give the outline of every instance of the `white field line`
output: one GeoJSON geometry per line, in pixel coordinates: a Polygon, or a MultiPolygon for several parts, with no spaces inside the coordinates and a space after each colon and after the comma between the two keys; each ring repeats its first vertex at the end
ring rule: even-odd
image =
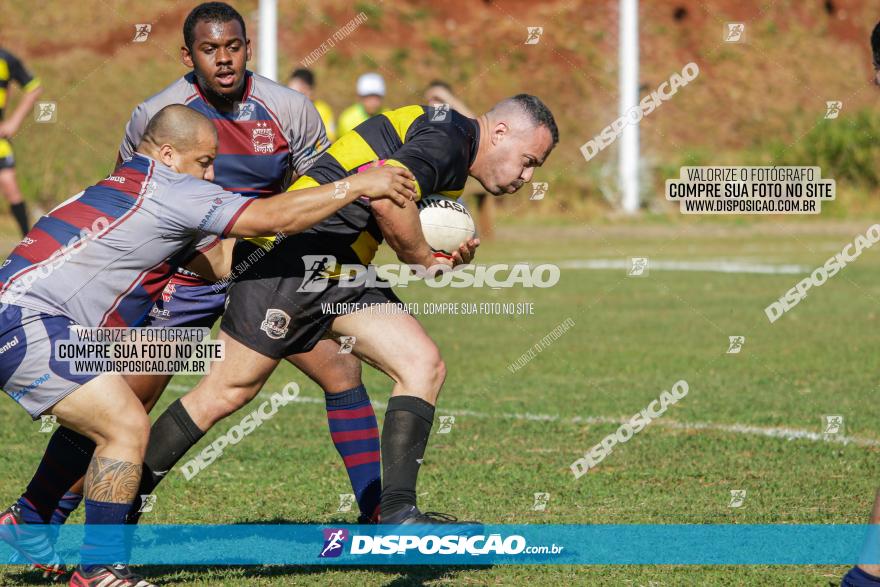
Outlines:
{"type": "MultiPolygon", "coordinates": [[[[661,418],[652,422],[650,426],[679,430],[704,430],[754,436],[760,436],[790,440],[807,440],[813,442],[827,442],[839,444],[853,444],[859,446],[880,446],[880,440],[840,435],[825,435],[809,430],[779,427],[764,427],[741,424],[720,424],[705,422],[680,422],[661,418]]],[[[493,419],[510,419],[541,422],[559,422],[567,424],[622,424],[628,420],[599,416],[578,416],[566,418],[551,414],[519,413],[487,413],[461,409],[451,409],[437,408],[438,415],[447,415],[493,419]]],[[[299,396],[293,403],[325,404],[324,398],[299,396]]],[[[179,393],[189,391],[190,388],[179,385],[169,385],[167,390],[179,393]]],[[[383,402],[372,400],[374,408],[383,409],[388,405],[383,402]]]]}
{"type": "MultiPolygon", "coordinates": [[[[752,274],[802,274],[811,270],[806,266],[791,264],[773,264],[720,260],[690,261],[674,261],[654,260],[649,257],[648,270],[710,272],[752,274]]],[[[555,263],[560,269],[628,270],[631,262],[627,259],[573,259],[560,261],[555,263]]]]}

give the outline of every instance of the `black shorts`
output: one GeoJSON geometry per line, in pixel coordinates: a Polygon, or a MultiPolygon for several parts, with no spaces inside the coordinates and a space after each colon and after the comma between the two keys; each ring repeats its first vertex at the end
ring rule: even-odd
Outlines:
{"type": "Polygon", "coordinates": [[[264,355],[278,359],[311,350],[321,339],[326,337],[334,318],[376,304],[403,304],[390,287],[340,287],[337,280],[324,279],[317,283],[312,279],[314,273],[306,270],[302,257],[315,250],[308,238],[289,237],[264,254],[260,253],[260,247],[248,241],[240,241],[235,245],[232,268],[236,278],[227,292],[226,307],[221,323],[221,330],[247,347],[264,355]]]}

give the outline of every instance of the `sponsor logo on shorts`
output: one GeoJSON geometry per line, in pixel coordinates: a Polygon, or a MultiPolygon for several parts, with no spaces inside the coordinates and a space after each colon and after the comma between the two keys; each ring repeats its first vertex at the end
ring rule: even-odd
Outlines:
{"type": "Polygon", "coordinates": [[[47,373],[36,379],[31,383],[15,392],[11,392],[10,395],[14,400],[18,401],[25,395],[31,391],[37,388],[50,379],[51,374],[47,373]]]}
{"type": "Polygon", "coordinates": [[[167,320],[171,318],[171,312],[166,309],[159,309],[158,306],[154,306],[151,311],[150,314],[151,317],[158,320],[167,320]]]}
{"type": "Polygon", "coordinates": [[[0,347],[0,354],[1,354],[16,346],[19,341],[17,334],[13,339],[10,340],[0,347]]]}
{"type": "Polygon", "coordinates": [[[271,339],[281,339],[287,335],[290,322],[290,316],[282,310],[270,308],[266,312],[265,318],[260,327],[271,339]]]}

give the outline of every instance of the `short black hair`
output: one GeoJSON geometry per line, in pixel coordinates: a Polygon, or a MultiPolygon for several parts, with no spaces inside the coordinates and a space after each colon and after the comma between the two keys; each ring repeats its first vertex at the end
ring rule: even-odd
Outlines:
{"type": "Polygon", "coordinates": [[[438,79],[433,79],[428,85],[425,89],[429,89],[433,87],[441,87],[445,89],[450,92],[452,92],[451,86],[446,82],[442,80],[438,79]]]}
{"type": "Polygon", "coordinates": [[[871,35],[871,44],[873,56],[873,65],[875,69],[880,70],[880,22],[874,28],[871,35]]]}
{"type": "Polygon", "coordinates": [[[553,147],[557,144],[559,140],[558,128],[552,113],[546,105],[536,96],[526,94],[519,94],[509,99],[522,108],[530,117],[533,123],[537,126],[544,126],[550,131],[552,140],[553,147]]]}
{"type": "Polygon", "coordinates": [[[194,28],[199,22],[224,23],[235,20],[240,24],[244,38],[247,39],[246,26],[243,18],[240,13],[231,6],[223,2],[205,2],[195,7],[188,15],[184,23],[183,32],[185,45],[191,52],[194,41],[194,28]]]}
{"type": "Polygon", "coordinates": [[[300,79],[310,87],[314,88],[315,84],[315,78],[314,74],[311,70],[304,68],[300,68],[293,70],[290,76],[290,80],[296,79],[300,79]]]}

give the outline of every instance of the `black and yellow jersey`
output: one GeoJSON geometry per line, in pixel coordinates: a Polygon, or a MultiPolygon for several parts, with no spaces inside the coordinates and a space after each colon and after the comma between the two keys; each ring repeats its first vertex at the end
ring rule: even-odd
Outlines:
{"type": "Polygon", "coordinates": [[[13,81],[19,84],[25,91],[29,91],[39,86],[40,81],[29,72],[18,58],[4,49],[0,48],[0,120],[2,120],[7,103],[9,84],[13,81]]]}
{"type": "MultiPolygon", "coordinates": [[[[454,197],[460,196],[468,176],[468,171],[476,155],[479,138],[479,127],[476,120],[470,119],[453,110],[443,112],[427,106],[412,105],[385,112],[369,119],[342,136],[319,157],[311,168],[290,187],[290,191],[342,181],[373,161],[382,161],[387,165],[401,166],[410,170],[416,178],[416,190],[419,197],[437,193],[454,197]]],[[[332,216],[306,231],[286,240],[308,241],[310,249],[320,248],[320,252],[334,255],[339,263],[370,263],[383,238],[368,201],[358,200],[344,207],[332,216]]],[[[250,239],[267,248],[274,237],[250,239]]]]}

